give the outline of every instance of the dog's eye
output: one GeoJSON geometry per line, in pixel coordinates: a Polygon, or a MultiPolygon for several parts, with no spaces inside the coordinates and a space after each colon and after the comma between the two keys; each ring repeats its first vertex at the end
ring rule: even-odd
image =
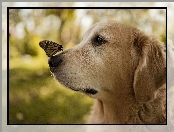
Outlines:
{"type": "Polygon", "coordinates": [[[103,44],[107,42],[102,36],[98,35],[97,36],[93,38],[92,43],[96,46],[102,45],[103,44]]]}

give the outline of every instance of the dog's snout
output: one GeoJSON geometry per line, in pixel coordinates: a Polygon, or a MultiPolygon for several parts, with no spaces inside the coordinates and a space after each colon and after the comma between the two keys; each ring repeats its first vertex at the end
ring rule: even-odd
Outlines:
{"type": "Polygon", "coordinates": [[[62,62],[62,58],[59,56],[51,56],[53,57],[49,58],[48,63],[50,68],[51,67],[56,67],[62,62]]]}

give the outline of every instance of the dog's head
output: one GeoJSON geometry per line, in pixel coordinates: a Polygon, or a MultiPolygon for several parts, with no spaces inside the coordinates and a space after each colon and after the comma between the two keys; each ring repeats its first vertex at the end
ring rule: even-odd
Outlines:
{"type": "Polygon", "coordinates": [[[111,94],[115,94],[114,96],[117,98],[124,96],[135,96],[139,100],[146,101],[150,99],[154,94],[155,90],[163,84],[165,83],[165,59],[162,50],[163,50],[161,44],[157,41],[147,36],[136,28],[125,25],[119,23],[111,22],[101,22],[94,25],[85,33],[81,42],[76,46],[57,55],[50,58],[49,63],[50,68],[56,79],[62,84],[76,91],[80,91],[89,95],[94,98],[103,99],[109,98],[111,94]]]}

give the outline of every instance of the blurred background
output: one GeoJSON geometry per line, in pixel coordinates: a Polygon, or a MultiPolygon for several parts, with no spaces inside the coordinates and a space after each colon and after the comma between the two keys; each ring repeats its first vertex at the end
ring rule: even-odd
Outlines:
{"type": "MultiPolygon", "coordinates": [[[[9,61],[9,123],[12,124],[84,124],[90,112],[90,109],[94,100],[80,93],[69,90],[58,83],[50,73],[48,63],[48,59],[43,50],[39,46],[39,41],[46,39],[51,40],[63,45],[64,50],[68,49],[79,43],[84,32],[93,24],[100,21],[112,19],[122,23],[129,24],[137,27],[148,34],[156,37],[166,45],[166,9],[60,9],[10,9],[9,12],[9,61]]],[[[61,6],[79,6],[85,6],[81,2],[81,4],[73,2],[74,3],[58,4],[61,6]]],[[[54,6],[58,5],[57,3],[37,3],[37,6],[54,6]]],[[[94,6],[98,3],[86,3],[86,6],[94,6]]],[[[13,2],[14,6],[26,6],[20,3],[20,5],[13,2]]],[[[124,4],[120,2],[120,6],[124,6],[124,4]]],[[[156,3],[151,3],[153,7],[156,3]]],[[[107,7],[107,4],[102,5],[107,7]]]]}

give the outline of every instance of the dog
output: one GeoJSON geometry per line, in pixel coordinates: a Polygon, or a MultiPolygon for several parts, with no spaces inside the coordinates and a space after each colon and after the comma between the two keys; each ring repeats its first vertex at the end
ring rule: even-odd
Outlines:
{"type": "Polygon", "coordinates": [[[70,89],[84,93],[94,99],[94,104],[87,124],[166,124],[166,63],[165,48],[163,44],[155,38],[147,35],[142,31],[134,27],[113,21],[109,21],[107,22],[99,22],[95,24],[84,33],[82,41],[77,45],[70,49],[64,51],[50,58],[48,63],[51,71],[56,79],[62,84],[70,89]]]}

